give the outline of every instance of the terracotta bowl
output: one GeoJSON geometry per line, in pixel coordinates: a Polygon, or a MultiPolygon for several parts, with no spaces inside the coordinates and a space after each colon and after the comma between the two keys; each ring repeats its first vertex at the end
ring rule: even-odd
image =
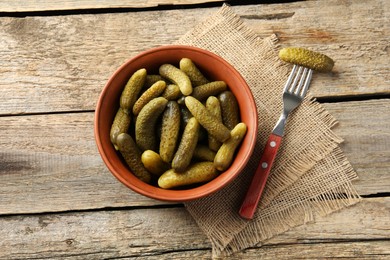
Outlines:
{"type": "Polygon", "coordinates": [[[94,130],[97,146],[103,160],[110,171],[119,181],[134,191],[148,197],[160,200],[182,202],[200,198],[213,193],[217,191],[235,179],[247,163],[253,151],[256,142],[257,124],[257,111],[254,99],[250,90],[247,84],[240,74],[230,64],[220,57],[208,51],[193,47],[185,46],[164,46],[145,51],[134,57],[129,60],[115,71],[108,81],[103,90],[98,101],[95,115],[94,130]],[[130,76],[137,70],[141,68],[146,68],[149,74],[158,74],[158,67],[164,63],[168,63],[178,66],[179,60],[184,57],[190,58],[205,75],[211,80],[221,80],[225,81],[238,100],[241,115],[241,119],[248,127],[247,133],[242,143],[230,168],[211,181],[202,185],[192,188],[177,190],[167,190],[147,184],[135,177],[121,158],[120,154],[116,151],[110,141],[110,127],[119,105],[119,98],[124,87],[130,76]]]}

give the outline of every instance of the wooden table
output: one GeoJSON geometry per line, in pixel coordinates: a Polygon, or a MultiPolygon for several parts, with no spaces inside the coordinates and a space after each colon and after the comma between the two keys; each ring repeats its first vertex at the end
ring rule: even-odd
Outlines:
{"type": "MultiPolygon", "coordinates": [[[[146,198],[127,189],[114,178],[105,167],[97,151],[93,134],[94,109],[99,95],[110,74],[127,59],[148,48],[172,43],[199,22],[219,9],[222,1],[157,0],[153,1],[85,1],[14,1],[0,0],[0,259],[108,259],[127,258],[154,259],[211,258],[211,245],[181,204],[166,203],[146,198]]],[[[232,8],[255,32],[264,37],[276,32],[283,46],[293,45],[311,48],[325,53],[336,60],[334,76],[317,74],[310,92],[340,121],[335,130],[345,141],[342,148],[359,176],[359,180],[353,183],[364,201],[354,206],[320,219],[315,223],[301,226],[268,241],[264,246],[249,248],[235,257],[248,259],[303,258],[357,258],[390,259],[390,151],[389,14],[390,2],[386,0],[309,1],[272,4],[232,4],[232,8]]]]}

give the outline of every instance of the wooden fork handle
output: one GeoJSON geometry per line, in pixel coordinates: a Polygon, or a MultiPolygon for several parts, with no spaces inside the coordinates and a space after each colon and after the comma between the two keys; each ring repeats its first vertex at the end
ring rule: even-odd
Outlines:
{"type": "Polygon", "coordinates": [[[282,141],[282,137],[274,134],[271,134],[267,142],[262,156],[259,164],[254,174],[253,178],[246,195],[244,200],[239,211],[240,216],[246,219],[252,219],[256,210],[259,201],[263,191],[275,158],[279,147],[282,141]]]}

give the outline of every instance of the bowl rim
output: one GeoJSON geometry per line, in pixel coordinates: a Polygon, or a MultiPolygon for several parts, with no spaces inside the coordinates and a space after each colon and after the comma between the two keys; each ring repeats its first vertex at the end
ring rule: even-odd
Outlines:
{"type": "Polygon", "coordinates": [[[180,202],[189,201],[203,197],[218,191],[234,180],[243,170],[253,153],[256,141],[258,126],[258,119],[256,103],[254,99],[252,91],[246,81],[238,71],[228,62],[217,54],[201,48],[187,45],[165,45],[156,47],[143,51],[127,60],[111,74],[99,96],[95,111],[94,124],[94,131],[95,141],[99,152],[105,164],[111,173],[123,184],[132,190],[147,197],[163,201],[180,202]],[[198,52],[217,60],[230,70],[244,87],[241,90],[245,92],[245,96],[249,98],[249,102],[255,107],[249,111],[245,111],[245,113],[252,113],[251,117],[254,121],[251,128],[247,130],[247,135],[250,134],[251,136],[245,138],[250,138],[250,146],[241,161],[239,162],[234,174],[232,172],[228,177],[221,178],[221,175],[229,171],[229,169],[222,173],[215,179],[209,182],[194,188],[179,190],[175,190],[163,189],[143,182],[134,176],[134,183],[130,183],[117,171],[115,167],[110,161],[105,151],[106,148],[102,145],[102,137],[100,134],[99,124],[101,112],[101,108],[110,86],[119,73],[131,63],[139,59],[144,56],[157,52],[165,51],[180,50],[198,52]],[[212,185],[214,180],[220,179],[219,185],[212,185]],[[145,190],[141,187],[147,185],[152,189],[145,190]]]}

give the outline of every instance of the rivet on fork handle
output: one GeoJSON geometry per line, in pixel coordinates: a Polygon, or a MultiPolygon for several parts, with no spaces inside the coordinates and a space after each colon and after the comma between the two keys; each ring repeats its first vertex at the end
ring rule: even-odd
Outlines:
{"type": "Polygon", "coordinates": [[[281,143],[282,137],[274,134],[271,134],[267,142],[262,156],[259,164],[254,175],[254,177],[247,192],[247,194],[242,204],[239,212],[240,216],[246,219],[252,219],[257,208],[258,203],[262,194],[268,177],[274,161],[276,155],[279,147],[281,143]]]}

